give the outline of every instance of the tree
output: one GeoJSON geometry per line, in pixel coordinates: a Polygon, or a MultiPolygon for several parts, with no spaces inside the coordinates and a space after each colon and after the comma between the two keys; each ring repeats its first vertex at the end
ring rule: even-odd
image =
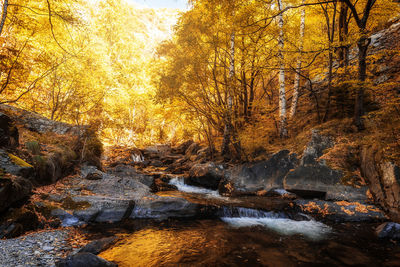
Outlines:
{"type": "Polygon", "coordinates": [[[355,5],[349,0],[342,0],[349,8],[355,21],[359,31],[360,36],[357,42],[358,52],[358,79],[360,83],[356,95],[355,104],[354,119],[354,123],[359,130],[363,130],[365,128],[364,123],[362,117],[364,113],[364,101],[365,83],[367,76],[367,63],[366,61],[368,48],[370,44],[371,40],[368,36],[367,27],[368,18],[369,18],[371,10],[375,4],[376,0],[367,0],[364,8],[362,13],[362,17],[360,17],[357,10],[355,5]]]}
{"type": "Polygon", "coordinates": [[[301,9],[300,29],[299,50],[299,55],[297,61],[297,65],[295,70],[295,74],[293,90],[292,104],[291,105],[290,116],[291,118],[295,116],[296,111],[298,102],[300,85],[300,81],[302,62],[302,55],[304,47],[304,42],[305,22],[305,18],[306,12],[304,4],[305,4],[305,0],[302,0],[302,4],[303,6],[301,9]]]}
{"type": "Polygon", "coordinates": [[[280,112],[279,113],[280,121],[279,132],[282,139],[288,137],[287,124],[287,111],[286,107],[287,103],[286,97],[285,80],[285,69],[284,46],[285,43],[284,38],[284,32],[283,28],[284,24],[283,13],[283,7],[282,0],[278,0],[278,11],[280,12],[278,16],[279,33],[278,42],[279,52],[278,50],[279,65],[280,63],[279,72],[279,108],[280,112]]]}

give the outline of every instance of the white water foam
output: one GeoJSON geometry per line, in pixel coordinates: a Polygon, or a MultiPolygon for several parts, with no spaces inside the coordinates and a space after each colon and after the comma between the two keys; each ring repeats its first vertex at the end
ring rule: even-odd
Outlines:
{"type": "Polygon", "coordinates": [[[324,224],[313,220],[307,221],[297,221],[289,219],[278,218],[262,218],[240,217],[235,218],[227,217],[223,217],[222,220],[230,225],[234,227],[241,227],[262,226],[283,235],[292,235],[299,234],[311,240],[315,240],[315,241],[323,239],[328,234],[331,232],[331,228],[324,224]]]}
{"type": "Polygon", "coordinates": [[[177,187],[179,191],[190,193],[203,194],[209,197],[219,198],[223,198],[222,197],[218,192],[217,190],[212,190],[204,188],[193,186],[188,185],[184,183],[184,179],[182,178],[172,178],[169,183],[177,187]]]}
{"type": "Polygon", "coordinates": [[[234,227],[244,227],[261,226],[276,232],[282,235],[292,235],[299,234],[311,240],[321,240],[333,230],[330,227],[324,224],[311,219],[312,220],[306,220],[298,221],[289,219],[287,215],[281,212],[266,211],[236,207],[227,208],[225,207],[221,210],[222,214],[221,219],[225,222],[234,227]]]}

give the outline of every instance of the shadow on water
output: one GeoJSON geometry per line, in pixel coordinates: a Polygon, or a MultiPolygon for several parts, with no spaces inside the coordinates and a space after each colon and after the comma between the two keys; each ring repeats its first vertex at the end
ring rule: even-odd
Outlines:
{"type": "Polygon", "coordinates": [[[200,220],[194,221],[170,220],[163,223],[151,222],[145,226],[146,222],[142,221],[133,233],[129,234],[114,246],[99,256],[117,263],[122,267],[127,266],[322,266],[400,266],[400,246],[377,240],[373,233],[375,224],[338,224],[333,231],[323,239],[313,240],[299,233],[283,234],[273,229],[267,228],[260,224],[249,227],[234,227],[220,220],[200,220]]]}

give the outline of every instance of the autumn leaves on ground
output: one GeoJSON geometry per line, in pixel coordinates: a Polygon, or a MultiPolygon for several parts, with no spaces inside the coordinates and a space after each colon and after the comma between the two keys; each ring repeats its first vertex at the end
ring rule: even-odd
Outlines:
{"type": "MultiPolygon", "coordinates": [[[[350,220],[351,215],[360,220],[385,220],[400,221],[400,3],[393,0],[270,0],[219,0],[189,0],[187,10],[148,8],[125,0],[33,0],[3,0],[0,27],[0,184],[4,190],[0,194],[2,218],[0,228],[1,238],[15,237],[39,229],[113,221],[118,222],[145,216],[136,210],[139,202],[149,210],[151,216],[182,217],[195,216],[209,215],[210,209],[226,205],[225,201],[210,203],[182,195],[171,197],[160,192],[180,189],[179,178],[185,179],[184,183],[212,190],[229,197],[247,197],[241,207],[270,208],[274,205],[264,199],[277,197],[276,188],[289,190],[279,197],[279,208],[297,209],[322,220],[350,220]]],[[[69,249],[54,252],[54,257],[64,255],[69,249]]],[[[67,233],[57,231],[57,236],[62,239],[67,233]]]]}

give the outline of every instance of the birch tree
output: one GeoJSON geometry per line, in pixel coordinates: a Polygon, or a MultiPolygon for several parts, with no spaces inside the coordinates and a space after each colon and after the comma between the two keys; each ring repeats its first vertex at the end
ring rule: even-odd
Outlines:
{"type": "Polygon", "coordinates": [[[286,97],[285,78],[285,74],[284,49],[284,34],[283,27],[284,23],[283,14],[283,7],[282,0],[278,0],[278,8],[279,12],[278,21],[279,28],[278,47],[278,58],[280,67],[279,74],[279,112],[280,118],[279,133],[281,138],[285,138],[288,136],[287,125],[287,102],[286,97]]]}
{"type": "Polygon", "coordinates": [[[225,120],[222,149],[222,155],[226,156],[229,154],[230,148],[231,138],[233,134],[232,115],[233,107],[233,92],[235,69],[235,33],[234,30],[231,34],[230,43],[230,58],[228,83],[227,98],[227,109],[226,113],[225,120]]]}
{"type": "MultiPolygon", "coordinates": [[[[299,96],[300,80],[301,69],[302,63],[302,55],[304,43],[305,21],[305,14],[306,16],[305,6],[303,6],[301,10],[300,27],[299,51],[299,55],[298,57],[295,76],[294,80],[294,84],[292,102],[290,114],[290,118],[294,117],[297,109],[298,100],[299,96]]],[[[305,5],[305,0],[302,0],[302,5],[305,5]]]]}

